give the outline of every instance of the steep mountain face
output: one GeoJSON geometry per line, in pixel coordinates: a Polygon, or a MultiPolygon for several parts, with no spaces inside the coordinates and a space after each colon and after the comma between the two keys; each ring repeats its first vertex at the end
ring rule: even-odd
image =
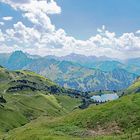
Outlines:
{"type": "Polygon", "coordinates": [[[136,74],[132,74],[131,71],[129,73],[126,69],[126,66],[121,63],[111,59],[109,62],[109,58],[103,57],[99,57],[99,58],[92,56],[87,57],[82,55],[72,54],[68,56],[57,58],[59,57],[50,56],[44,57],[34,56],[27,54],[24,53],[20,51],[16,51],[9,56],[5,62],[5,66],[10,69],[12,70],[25,69],[33,71],[50,79],[60,85],[69,88],[86,91],[101,90],[119,90],[127,87],[134,81],[137,76],[136,74]],[[88,66],[92,67],[94,68],[88,68],[90,67],[88,66]]]}
{"type": "Polygon", "coordinates": [[[34,61],[30,58],[28,57],[27,56],[27,55],[21,51],[17,51],[13,53],[12,53],[8,60],[6,64],[6,66],[8,69],[15,70],[21,69],[28,64],[30,64],[30,63],[34,61]]]}
{"type": "Polygon", "coordinates": [[[115,69],[109,72],[104,72],[100,70],[86,68],[81,66],[78,64],[66,61],[57,61],[53,59],[42,59],[42,61],[36,61],[35,64],[33,63],[24,68],[29,70],[34,71],[54,81],[60,85],[65,87],[70,88],[86,91],[101,90],[119,90],[128,87],[137,76],[138,75],[132,74],[122,69],[115,69]]]}

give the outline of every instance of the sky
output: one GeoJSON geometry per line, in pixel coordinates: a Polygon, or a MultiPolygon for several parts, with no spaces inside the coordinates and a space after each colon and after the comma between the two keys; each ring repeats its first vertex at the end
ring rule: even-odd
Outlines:
{"type": "Polygon", "coordinates": [[[105,25],[109,30],[113,31],[118,35],[120,35],[125,32],[134,32],[140,29],[140,1],[138,0],[57,0],[58,4],[62,7],[62,14],[58,15],[52,16],[52,21],[56,26],[56,27],[65,29],[66,32],[71,35],[79,39],[87,39],[97,33],[97,28],[99,28],[103,25],[105,25]]]}
{"type": "Polygon", "coordinates": [[[51,55],[63,56],[72,53],[82,54],[88,56],[92,55],[99,56],[105,56],[115,58],[125,59],[132,58],[140,56],[140,0],[19,0],[0,0],[0,53],[13,51],[17,50],[21,50],[33,54],[37,54],[42,56],[51,55]]]}

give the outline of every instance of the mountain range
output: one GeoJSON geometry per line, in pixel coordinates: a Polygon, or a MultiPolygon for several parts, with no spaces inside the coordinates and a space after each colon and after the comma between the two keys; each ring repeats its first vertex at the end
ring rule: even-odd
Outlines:
{"type": "Polygon", "coordinates": [[[140,73],[139,72],[140,68],[139,66],[139,62],[140,58],[127,60],[122,62],[121,60],[114,59],[108,58],[104,56],[100,57],[91,56],[87,56],[75,54],[71,54],[67,56],[60,57],[54,56],[49,56],[41,57],[36,55],[32,55],[25,53],[21,51],[16,51],[11,54],[0,54],[0,65],[1,65],[11,70],[19,70],[21,69],[26,70],[30,70],[35,72],[50,79],[55,82],[61,86],[68,88],[71,88],[84,91],[105,90],[120,90],[128,87],[136,78],[140,73]]]}

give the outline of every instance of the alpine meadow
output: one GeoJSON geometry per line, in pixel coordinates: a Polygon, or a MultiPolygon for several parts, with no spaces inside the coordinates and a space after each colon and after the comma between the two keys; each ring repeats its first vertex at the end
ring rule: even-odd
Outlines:
{"type": "Polygon", "coordinates": [[[89,1],[81,0],[0,0],[0,140],[140,140],[140,23],[140,0],[87,0],[89,1]]]}

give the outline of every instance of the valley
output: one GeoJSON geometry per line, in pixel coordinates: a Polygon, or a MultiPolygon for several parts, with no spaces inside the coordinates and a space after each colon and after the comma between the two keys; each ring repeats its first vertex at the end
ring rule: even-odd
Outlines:
{"type": "MultiPolygon", "coordinates": [[[[128,89],[121,91],[122,97],[120,96],[120,99],[99,104],[99,103],[90,101],[89,98],[95,95],[104,95],[110,94],[114,91],[103,91],[88,93],[81,92],[73,90],[62,88],[58,86],[51,81],[33,72],[27,71],[10,71],[2,67],[0,69],[1,80],[0,83],[1,94],[0,107],[0,138],[6,140],[41,140],[52,139],[57,140],[61,139],[68,140],[75,139],[80,140],[81,139],[89,140],[94,138],[95,140],[108,139],[112,140],[125,139],[137,139],[140,133],[139,128],[139,123],[140,97],[139,95],[140,81],[139,77],[128,89]],[[87,101],[90,102],[84,109],[80,109],[83,103],[87,104],[87,101]],[[52,87],[54,88],[47,88],[52,87]]],[[[119,95],[119,91],[117,94],[119,95]]]]}

